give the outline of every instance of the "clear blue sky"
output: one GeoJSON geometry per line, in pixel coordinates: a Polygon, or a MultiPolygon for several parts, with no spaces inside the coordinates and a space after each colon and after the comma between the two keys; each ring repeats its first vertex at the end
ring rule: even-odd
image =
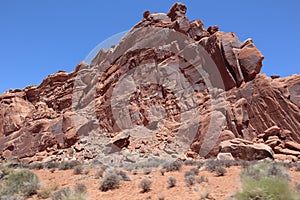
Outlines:
{"type": "MultiPolygon", "coordinates": [[[[144,11],[149,10],[153,12],[167,12],[170,6],[177,1],[169,0],[132,0],[128,1],[120,0],[101,1],[97,0],[18,0],[0,0],[0,93],[11,88],[22,88],[28,85],[38,84],[48,75],[61,70],[72,71],[78,62],[84,59],[91,50],[102,41],[115,34],[129,29],[141,19],[144,11]]],[[[182,0],[188,7],[187,15],[190,20],[197,19],[202,19],[206,27],[219,24],[220,30],[227,32],[232,31],[236,32],[241,41],[252,37],[256,45],[263,53],[265,57],[263,71],[269,75],[276,74],[284,76],[300,72],[299,53],[300,37],[300,4],[298,0],[283,1],[279,0],[253,0],[249,1],[235,0],[218,1],[182,0]]]]}

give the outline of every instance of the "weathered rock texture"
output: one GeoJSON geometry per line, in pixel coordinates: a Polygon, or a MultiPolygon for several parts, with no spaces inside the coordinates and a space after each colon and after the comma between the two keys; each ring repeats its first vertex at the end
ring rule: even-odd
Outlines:
{"type": "Polygon", "coordinates": [[[175,3],[167,14],[145,12],[142,20],[125,35],[117,46],[99,52],[90,64],[80,63],[72,73],[60,72],[49,76],[38,86],[29,86],[24,89],[7,91],[0,96],[0,154],[3,159],[18,158],[28,161],[41,160],[49,157],[58,158],[61,153],[60,149],[66,149],[68,156],[80,159],[91,159],[102,153],[107,154],[124,149],[141,154],[150,153],[158,156],[164,153],[171,154],[185,153],[191,157],[205,156],[204,157],[216,156],[219,152],[232,154],[235,158],[252,160],[270,157],[274,154],[300,156],[300,74],[284,78],[275,77],[271,78],[259,73],[262,66],[263,56],[251,39],[241,42],[235,34],[220,32],[218,26],[212,26],[206,29],[201,20],[189,21],[186,15],[187,8],[182,3],[175,3]],[[98,147],[94,147],[91,141],[91,135],[100,137],[98,147]]]}

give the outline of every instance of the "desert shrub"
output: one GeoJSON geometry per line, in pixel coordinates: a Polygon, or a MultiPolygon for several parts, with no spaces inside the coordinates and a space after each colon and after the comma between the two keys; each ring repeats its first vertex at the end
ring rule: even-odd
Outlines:
{"type": "Polygon", "coordinates": [[[242,161],[238,161],[238,165],[244,168],[246,168],[250,166],[250,162],[245,160],[240,160],[242,161]]]}
{"type": "Polygon", "coordinates": [[[140,168],[157,168],[162,165],[165,161],[161,159],[153,158],[149,158],[147,161],[139,162],[135,164],[135,167],[140,168]]]}
{"type": "Polygon", "coordinates": [[[196,165],[198,169],[199,167],[199,169],[204,166],[205,163],[202,161],[198,161],[196,165]]]}
{"type": "Polygon", "coordinates": [[[0,171],[0,180],[5,176],[3,172],[2,171],[1,169],[0,171]]]}
{"type": "Polygon", "coordinates": [[[267,171],[267,176],[271,176],[280,178],[288,180],[290,180],[290,177],[286,170],[281,166],[277,164],[271,164],[267,171]]]}
{"type": "Polygon", "coordinates": [[[38,169],[39,170],[44,168],[43,164],[41,163],[32,163],[28,166],[30,170],[31,169],[38,169]]]}
{"type": "Polygon", "coordinates": [[[205,170],[212,172],[215,171],[216,166],[217,168],[217,164],[216,160],[212,159],[208,159],[207,161],[206,159],[205,166],[205,170]]]}
{"type": "Polygon", "coordinates": [[[121,170],[119,171],[118,172],[119,177],[120,176],[123,181],[131,181],[131,179],[127,174],[127,173],[121,170]]]}
{"type": "Polygon", "coordinates": [[[5,195],[1,196],[3,195],[0,196],[0,200],[23,200],[27,199],[23,196],[18,194],[15,194],[11,195],[5,195]]]}
{"type": "Polygon", "coordinates": [[[139,187],[140,188],[141,188],[143,193],[150,191],[151,185],[152,183],[153,182],[148,179],[144,179],[140,182],[139,187]]]}
{"type": "Polygon", "coordinates": [[[263,162],[265,163],[261,163],[253,165],[252,165],[243,170],[242,175],[246,177],[250,177],[253,179],[257,180],[261,178],[262,177],[274,177],[280,179],[281,179],[288,181],[289,180],[289,176],[287,172],[284,167],[275,163],[269,163],[263,162]]]}
{"type": "Polygon", "coordinates": [[[103,177],[104,173],[107,168],[107,166],[103,165],[102,164],[97,172],[96,171],[95,177],[96,179],[101,178],[103,177]]]}
{"type": "Polygon", "coordinates": [[[55,168],[53,168],[49,169],[50,172],[53,173],[55,172],[55,168]]]}
{"type": "Polygon", "coordinates": [[[194,168],[190,169],[190,171],[196,175],[199,175],[199,168],[194,168]]]}
{"type": "Polygon", "coordinates": [[[204,182],[208,182],[208,178],[202,175],[203,176],[198,177],[196,181],[198,184],[199,182],[199,184],[204,182]]]}
{"type": "Polygon", "coordinates": [[[217,166],[215,170],[216,176],[224,176],[227,172],[227,170],[223,167],[222,166],[218,166],[218,168],[217,166]]]}
{"type": "Polygon", "coordinates": [[[184,174],[184,177],[191,176],[195,176],[194,172],[193,172],[189,170],[190,171],[186,171],[184,174]]]}
{"type": "Polygon", "coordinates": [[[204,191],[201,191],[199,195],[200,195],[200,200],[213,199],[215,198],[210,198],[210,195],[208,191],[206,190],[202,190],[204,191]]]}
{"type": "Polygon", "coordinates": [[[89,174],[90,170],[87,168],[83,168],[82,174],[87,175],[89,174]]]}
{"type": "Polygon", "coordinates": [[[219,166],[219,162],[217,160],[213,159],[207,159],[205,162],[205,168],[207,171],[214,172],[217,166],[219,166]]]}
{"type": "Polygon", "coordinates": [[[70,195],[71,191],[71,190],[68,186],[67,188],[63,188],[56,192],[55,192],[50,196],[51,200],[63,200],[63,198],[65,198],[70,195]]]}
{"type": "Polygon", "coordinates": [[[172,177],[169,177],[167,181],[168,187],[169,188],[175,187],[176,183],[176,178],[172,177]]]}
{"type": "Polygon", "coordinates": [[[137,171],[136,169],[132,171],[132,173],[133,175],[137,175],[138,173],[138,169],[137,171]]]}
{"type": "Polygon", "coordinates": [[[95,175],[95,179],[97,179],[102,178],[104,174],[104,170],[103,169],[99,169],[96,173],[95,175]]]}
{"type": "Polygon", "coordinates": [[[282,161],[278,161],[276,162],[286,168],[291,168],[295,166],[295,163],[293,162],[286,162],[282,161]]]}
{"type": "Polygon", "coordinates": [[[57,184],[52,184],[50,185],[42,188],[37,191],[37,197],[41,199],[45,199],[49,198],[52,192],[57,189],[57,184]]]}
{"type": "Polygon", "coordinates": [[[195,175],[189,175],[185,176],[185,181],[187,186],[190,187],[194,185],[195,183],[195,175]]]}
{"type": "Polygon", "coordinates": [[[300,163],[298,161],[295,165],[295,167],[296,171],[300,171],[300,163]]]}
{"type": "Polygon", "coordinates": [[[149,168],[145,168],[143,171],[144,174],[147,175],[151,174],[152,170],[149,168]]]}
{"type": "Polygon", "coordinates": [[[1,166],[4,168],[14,168],[12,169],[21,168],[28,168],[28,165],[25,164],[17,161],[15,160],[12,160],[8,161],[1,166]]]}
{"type": "Polygon", "coordinates": [[[86,193],[87,191],[87,187],[82,183],[77,183],[74,187],[74,191],[80,193],[86,193]]]}
{"type": "Polygon", "coordinates": [[[8,168],[4,168],[0,170],[0,179],[4,178],[6,176],[14,171],[14,169],[8,168]]]}
{"type": "Polygon", "coordinates": [[[51,195],[51,200],[87,200],[86,194],[84,192],[80,192],[75,190],[71,190],[70,188],[62,188],[62,189],[56,192],[51,195]]]}
{"type": "Polygon", "coordinates": [[[190,176],[195,176],[199,174],[199,169],[197,168],[193,168],[188,171],[186,171],[184,175],[185,177],[190,176]]]}
{"type": "Polygon", "coordinates": [[[59,164],[58,168],[61,170],[65,170],[72,169],[76,166],[80,165],[80,163],[78,161],[74,160],[70,161],[63,161],[60,163],[59,164]]]}
{"type": "Polygon", "coordinates": [[[295,185],[295,187],[296,191],[300,192],[300,182],[296,182],[295,185]]]}
{"type": "Polygon", "coordinates": [[[48,161],[50,162],[46,162],[43,164],[44,168],[49,169],[54,169],[59,167],[59,163],[54,161],[48,161]]]}
{"type": "Polygon", "coordinates": [[[82,174],[84,169],[82,165],[79,165],[75,166],[73,170],[73,174],[76,175],[82,174]]]}
{"type": "Polygon", "coordinates": [[[251,166],[250,166],[243,170],[241,174],[242,190],[235,195],[237,200],[258,199],[265,199],[288,200],[292,200],[296,199],[293,191],[289,184],[288,176],[286,176],[286,170],[280,166],[272,166],[276,164],[268,163],[261,163],[251,166]]]}
{"type": "Polygon", "coordinates": [[[160,172],[163,177],[166,171],[166,169],[162,169],[164,168],[160,169],[160,172]]]}
{"type": "Polygon", "coordinates": [[[185,160],[184,163],[184,165],[189,166],[193,166],[197,165],[197,161],[193,160],[185,160]]]}
{"type": "Polygon", "coordinates": [[[6,195],[21,194],[25,196],[29,196],[36,193],[39,188],[39,181],[37,176],[33,173],[27,170],[14,170],[4,177],[4,179],[3,184],[0,190],[0,194],[2,195],[6,195]]]}
{"type": "Polygon", "coordinates": [[[115,189],[119,188],[120,181],[120,177],[116,172],[114,169],[108,169],[107,171],[106,169],[105,176],[100,180],[99,185],[100,185],[99,189],[102,191],[106,191],[115,189]]]}
{"type": "Polygon", "coordinates": [[[221,164],[220,165],[224,167],[228,168],[232,166],[237,166],[240,164],[236,161],[234,160],[230,160],[224,159],[226,160],[221,160],[221,164]]]}
{"type": "Polygon", "coordinates": [[[167,170],[166,171],[166,172],[175,171],[180,171],[182,167],[182,162],[180,161],[175,161],[171,162],[168,162],[163,165],[163,169],[167,170]]]}

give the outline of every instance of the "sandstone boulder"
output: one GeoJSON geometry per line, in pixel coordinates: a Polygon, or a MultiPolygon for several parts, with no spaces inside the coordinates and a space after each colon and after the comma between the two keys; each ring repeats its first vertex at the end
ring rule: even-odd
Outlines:
{"type": "Polygon", "coordinates": [[[187,9],[187,8],[184,4],[180,3],[175,3],[170,9],[168,13],[167,14],[171,19],[173,21],[177,19],[178,18],[184,17],[186,13],[187,9]]]}
{"type": "Polygon", "coordinates": [[[281,130],[278,126],[273,126],[267,129],[261,134],[258,136],[264,139],[265,141],[268,140],[269,137],[276,136],[280,134],[281,130]]]}
{"type": "Polygon", "coordinates": [[[233,157],[231,153],[218,153],[217,158],[219,160],[235,160],[233,157]]]}
{"type": "Polygon", "coordinates": [[[231,153],[234,158],[241,160],[258,160],[268,158],[272,158],[273,160],[273,155],[274,153],[270,147],[264,144],[259,144],[241,140],[235,139],[234,140],[224,141],[220,143],[220,152],[223,153],[231,153]]]}
{"type": "Polygon", "coordinates": [[[111,139],[111,141],[105,146],[108,147],[109,147],[109,153],[113,153],[117,151],[119,151],[123,148],[128,146],[130,142],[130,134],[122,132],[121,132],[111,139]]]}
{"type": "Polygon", "coordinates": [[[245,80],[248,81],[252,80],[260,71],[262,66],[262,62],[264,58],[264,57],[261,53],[255,46],[252,40],[250,38],[243,43],[241,47],[241,51],[239,53],[238,60],[239,58],[239,63],[241,67],[245,80]]]}
{"type": "Polygon", "coordinates": [[[285,143],[285,146],[290,149],[297,150],[295,151],[300,151],[300,144],[292,141],[289,141],[285,143]]]}

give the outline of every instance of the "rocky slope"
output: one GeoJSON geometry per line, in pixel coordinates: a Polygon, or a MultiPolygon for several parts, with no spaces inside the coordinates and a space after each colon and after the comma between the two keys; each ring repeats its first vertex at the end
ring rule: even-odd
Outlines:
{"type": "Polygon", "coordinates": [[[294,75],[285,78],[271,77],[259,73],[262,66],[263,56],[251,39],[241,42],[235,34],[221,32],[217,26],[205,28],[201,20],[189,21],[186,15],[187,8],[182,3],[175,3],[167,14],[144,12],[142,20],[128,32],[116,46],[99,52],[90,64],[81,62],[71,74],[61,71],[48,77],[38,86],[29,86],[21,90],[10,90],[0,96],[0,154],[3,159],[19,158],[26,162],[41,160],[75,158],[81,160],[94,159],[110,159],[112,155],[116,155],[116,159],[127,160],[151,156],[161,157],[165,155],[174,158],[190,157],[194,158],[215,156],[219,153],[231,153],[236,159],[261,159],[266,157],[296,160],[300,157],[300,75],[294,75]]]}

